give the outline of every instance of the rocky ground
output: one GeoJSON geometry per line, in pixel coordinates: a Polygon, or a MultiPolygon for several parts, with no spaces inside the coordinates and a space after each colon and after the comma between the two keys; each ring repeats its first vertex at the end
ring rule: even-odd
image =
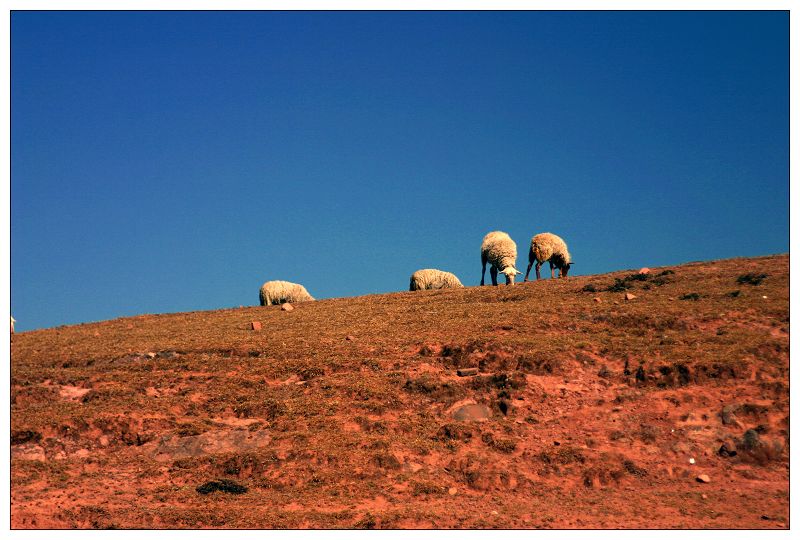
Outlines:
{"type": "Polygon", "coordinates": [[[789,528],[789,258],[785,255],[687,264],[638,274],[635,270],[505,286],[386,294],[297,304],[293,311],[258,307],[137,317],[15,334],[12,340],[11,524],[15,528],[789,528]]]}

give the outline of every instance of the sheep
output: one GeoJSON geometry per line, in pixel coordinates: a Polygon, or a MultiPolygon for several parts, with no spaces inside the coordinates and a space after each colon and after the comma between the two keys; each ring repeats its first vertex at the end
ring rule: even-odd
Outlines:
{"type": "Polygon", "coordinates": [[[486,265],[488,261],[491,265],[490,272],[493,286],[497,286],[497,276],[498,272],[505,275],[507,285],[513,285],[515,276],[522,273],[515,268],[517,254],[516,245],[507,233],[500,231],[494,231],[487,234],[484,238],[481,247],[482,275],[480,286],[484,285],[486,265]]]}
{"type": "Polygon", "coordinates": [[[10,333],[13,334],[15,333],[15,324],[16,320],[12,317],[14,316],[10,316],[10,333]]]}
{"type": "Polygon", "coordinates": [[[527,282],[530,271],[535,262],[536,279],[540,280],[540,267],[544,262],[549,261],[551,270],[551,279],[555,277],[555,269],[558,268],[561,278],[566,278],[572,264],[573,264],[565,242],[557,235],[550,233],[541,233],[532,237],[529,253],[529,264],[523,281],[527,282]]]}
{"type": "Polygon", "coordinates": [[[286,281],[267,281],[261,287],[259,293],[260,305],[265,306],[289,303],[295,303],[315,300],[307,291],[304,286],[286,281]]]}
{"type": "Polygon", "coordinates": [[[410,291],[429,289],[458,288],[463,286],[459,279],[454,274],[436,269],[423,269],[415,271],[411,276],[410,281],[410,291]]]}

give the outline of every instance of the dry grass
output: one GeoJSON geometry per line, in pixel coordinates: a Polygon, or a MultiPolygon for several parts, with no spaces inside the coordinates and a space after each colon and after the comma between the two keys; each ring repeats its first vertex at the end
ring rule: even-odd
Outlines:
{"type": "Polygon", "coordinates": [[[385,294],[298,304],[292,313],[266,307],[145,316],[16,334],[12,343],[12,522],[15,527],[323,528],[496,527],[776,527],[788,520],[788,255],[687,264],[638,276],[630,271],[516,285],[385,294]],[[687,456],[704,456],[704,473],[735,481],[712,485],[716,498],[688,508],[683,501],[699,489],[687,456]],[[720,443],[763,425],[760,450],[729,459],[715,455],[720,443]],[[449,411],[465,400],[486,404],[494,412],[487,423],[454,422],[449,411]],[[247,493],[197,493],[197,486],[227,479],[247,488],[247,493]],[[244,447],[226,442],[237,431],[269,437],[269,443],[244,447]],[[175,458],[157,451],[179,443],[197,455],[175,458]],[[721,423],[720,409],[737,403],[736,422],[721,423]],[[478,367],[477,376],[458,377],[456,369],[478,367]],[[641,500],[633,510],[628,502],[633,490],[641,500]],[[263,331],[250,330],[251,321],[261,321],[263,331]],[[625,290],[638,296],[631,302],[623,300],[625,290]],[[596,501],[597,490],[605,490],[602,505],[596,501]]]}

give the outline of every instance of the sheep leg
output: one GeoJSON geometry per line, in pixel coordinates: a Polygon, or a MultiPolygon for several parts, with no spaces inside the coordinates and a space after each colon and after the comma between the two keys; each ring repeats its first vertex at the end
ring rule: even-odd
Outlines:
{"type": "Polygon", "coordinates": [[[540,274],[540,269],[543,263],[538,261],[537,260],[535,267],[536,279],[539,280],[541,279],[540,274]]]}
{"type": "Polygon", "coordinates": [[[533,261],[531,261],[527,267],[526,273],[525,275],[524,282],[527,282],[528,280],[529,274],[531,269],[533,265],[533,261]]]}
{"type": "Polygon", "coordinates": [[[497,280],[498,272],[497,267],[493,266],[490,269],[490,273],[492,281],[492,285],[497,286],[498,284],[497,280]]]}
{"type": "Polygon", "coordinates": [[[484,285],[485,275],[487,260],[486,258],[482,257],[482,275],[480,285],[482,286],[484,285]]]}
{"type": "Polygon", "coordinates": [[[551,262],[549,263],[551,270],[551,279],[554,279],[555,277],[555,265],[551,262]]]}

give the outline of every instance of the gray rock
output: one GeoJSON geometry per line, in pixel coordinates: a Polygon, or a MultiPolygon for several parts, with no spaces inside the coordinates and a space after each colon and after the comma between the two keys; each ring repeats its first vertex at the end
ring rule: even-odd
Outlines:
{"type": "Polygon", "coordinates": [[[485,405],[479,404],[469,404],[460,407],[454,411],[452,415],[455,420],[460,421],[479,421],[488,420],[491,416],[491,409],[485,405]]]}

